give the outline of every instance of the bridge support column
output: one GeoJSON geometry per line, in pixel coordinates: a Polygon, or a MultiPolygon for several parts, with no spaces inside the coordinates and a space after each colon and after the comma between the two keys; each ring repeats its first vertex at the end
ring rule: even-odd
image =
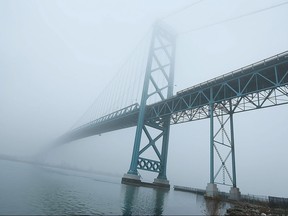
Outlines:
{"type": "Polygon", "coordinates": [[[169,181],[167,180],[166,171],[167,167],[168,149],[169,140],[170,124],[170,117],[165,119],[163,129],[162,147],[161,156],[161,160],[160,171],[158,177],[154,179],[154,184],[157,185],[164,187],[170,187],[169,181]]]}
{"type": "MultiPolygon", "coordinates": [[[[219,196],[218,195],[218,190],[217,186],[214,182],[214,118],[213,114],[214,112],[214,108],[213,97],[210,102],[210,110],[209,108],[210,116],[210,181],[207,185],[206,190],[206,196],[213,197],[219,196]]],[[[212,89],[211,87],[210,93],[211,97],[213,94],[212,89]]]]}
{"type": "MultiPolygon", "coordinates": [[[[206,191],[207,196],[213,197],[218,195],[218,190],[216,184],[220,184],[224,185],[231,186],[229,197],[231,199],[236,200],[240,199],[241,194],[236,184],[236,169],[235,156],[234,133],[233,112],[231,100],[225,101],[218,103],[213,103],[214,98],[212,98],[210,105],[210,182],[207,186],[206,191]],[[214,153],[215,151],[217,156],[218,161],[215,161],[214,153]],[[214,173],[215,166],[219,167],[218,168],[216,173],[214,173]],[[214,118],[218,120],[215,125],[214,118]],[[222,176],[222,179],[220,180],[219,176],[222,176]],[[218,128],[214,127],[218,125],[218,128]],[[218,129],[214,131],[215,128],[218,129]],[[227,180],[227,176],[228,178],[228,183],[227,180]],[[232,175],[230,174],[232,171],[232,175]],[[222,173],[222,175],[218,174],[222,173]],[[214,163],[218,162],[217,164],[214,163]]],[[[211,98],[213,95],[213,90],[211,87],[211,98]]]]}
{"type": "Polygon", "coordinates": [[[236,179],[236,169],[235,154],[234,137],[234,126],[233,119],[232,104],[230,100],[230,114],[229,112],[230,119],[230,123],[231,141],[231,148],[232,166],[232,173],[233,175],[232,186],[229,193],[229,199],[235,200],[239,200],[241,198],[241,194],[239,188],[237,188],[236,179]]]}
{"type": "Polygon", "coordinates": [[[122,183],[141,183],[138,173],[138,169],[159,173],[158,177],[153,181],[156,186],[170,187],[166,174],[170,123],[170,115],[164,118],[146,119],[145,114],[146,106],[153,103],[160,101],[165,100],[173,96],[174,76],[175,45],[176,39],[175,33],[169,27],[162,23],[156,23],[153,30],[149,53],[146,70],[142,94],[134,144],[130,167],[128,173],[123,176],[122,183]],[[162,140],[161,154],[156,144],[161,142],[161,138],[162,140]],[[141,143],[145,142],[145,138],[148,143],[141,148],[141,143]],[[147,137],[141,137],[143,132],[147,137]]]}

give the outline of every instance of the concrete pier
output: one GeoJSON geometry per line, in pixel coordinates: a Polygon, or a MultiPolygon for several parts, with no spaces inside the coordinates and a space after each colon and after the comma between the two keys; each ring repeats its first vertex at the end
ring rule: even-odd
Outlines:
{"type": "Polygon", "coordinates": [[[122,178],[121,183],[124,184],[134,184],[136,185],[141,184],[140,176],[139,175],[129,174],[124,174],[124,176],[122,178]]]}
{"type": "Polygon", "coordinates": [[[157,188],[170,189],[170,185],[168,180],[159,179],[155,178],[153,183],[146,182],[142,182],[139,175],[128,174],[124,174],[124,176],[122,178],[121,183],[124,184],[138,186],[149,187],[153,188],[157,188]]]}
{"type": "Polygon", "coordinates": [[[165,179],[161,179],[155,178],[153,184],[158,187],[165,188],[170,188],[170,186],[169,181],[165,179]]]}
{"type": "Polygon", "coordinates": [[[206,196],[211,197],[215,197],[219,195],[219,192],[216,184],[210,183],[208,183],[206,189],[206,196]]]}
{"type": "Polygon", "coordinates": [[[241,194],[239,188],[235,187],[231,187],[229,194],[229,199],[234,200],[240,200],[241,196],[241,194]]]}

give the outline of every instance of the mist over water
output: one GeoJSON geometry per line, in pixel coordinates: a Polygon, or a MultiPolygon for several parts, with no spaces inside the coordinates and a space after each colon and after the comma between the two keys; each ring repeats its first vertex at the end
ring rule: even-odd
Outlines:
{"type": "Polygon", "coordinates": [[[177,215],[181,214],[186,215],[209,215],[219,213],[221,216],[230,205],[224,203],[214,202],[210,200],[206,201],[203,196],[182,192],[170,190],[122,185],[119,178],[112,177],[60,169],[0,160],[0,167],[1,171],[0,176],[0,189],[1,193],[0,200],[0,215],[10,214],[17,215],[49,215],[78,214],[109,215],[177,215]]]}
{"type": "MultiPolygon", "coordinates": [[[[238,1],[218,0],[184,1],[157,1],[113,0],[105,1],[51,0],[47,1],[27,0],[0,0],[0,7],[0,214],[172,214],[206,214],[223,213],[228,204],[205,201],[203,197],[171,190],[167,191],[120,185],[121,176],[129,170],[135,135],[135,127],[115,131],[59,145],[55,141],[72,128],[88,121],[94,116],[104,115],[121,105],[125,106],[137,101],[141,95],[142,86],[137,82],[143,78],[146,64],[152,26],[157,19],[163,21],[177,32],[174,93],[252,63],[282,52],[288,50],[288,28],[284,27],[288,19],[287,4],[234,20],[220,23],[224,20],[270,7],[274,4],[270,0],[238,1]],[[109,100],[110,88],[117,92],[109,100]],[[131,100],[124,97],[131,94],[131,100]],[[88,108],[98,107],[99,111],[88,108]],[[12,162],[11,159],[26,163],[12,162]]],[[[287,122],[288,116],[287,105],[236,114],[234,118],[237,184],[242,194],[270,195],[288,198],[288,192],[285,187],[288,181],[287,166],[287,122]]],[[[209,181],[209,121],[203,120],[171,126],[170,132],[167,168],[167,177],[171,185],[180,185],[204,189],[209,181]]],[[[158,173],[139,171],[143,181],[152,182],[158,173]]],[[[228,192],[231,187],[219,186],[219,190],[228,192]]],[[[146,153],[155,156],[155,151],[146,153]]],[[[277,0],[275,4],[282,3],[277,0]]]]}

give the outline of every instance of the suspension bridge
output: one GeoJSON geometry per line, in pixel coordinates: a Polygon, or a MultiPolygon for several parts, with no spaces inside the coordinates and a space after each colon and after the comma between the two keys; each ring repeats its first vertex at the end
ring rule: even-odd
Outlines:
{"type": "Polygon", "coordinates": [[[281,53],[215,78],[183,90],[173,94],[175,61],[176,33],[168,26],[162,23],[156,23],[153,28],[149,42],[141,43],[145,51],[141,57],[136,53],[141,49],[137,49],[132,55],[136,63],[124,65],[120,76],[125,80],[122,84],[117,77],[99,97],[94,104],[72,129],[58,139],[56,143],[65,143],[91,136],[131,127],[136,127],[136,131],[131,162],[128,172],[122,177],[122,183],[128,183],[140,184],[141,180],[138,171],[142,170],[159,173],[153,184],[164,187],[170,187],[166,172],[170,129],[171,125],[205,119],[210,119],[210,179],[206,189],[207,196],[217,196],[218,192],[217,183],[231,186],[230,199],[239,199],[241,194],[236,181],[236,170],[234,140],[234,127],[233,116],[238,113],[287,104],[288,100],[288,51],[281,53]],[[154,156],[147,154],[148,149],[153,150],[154,156]]]}

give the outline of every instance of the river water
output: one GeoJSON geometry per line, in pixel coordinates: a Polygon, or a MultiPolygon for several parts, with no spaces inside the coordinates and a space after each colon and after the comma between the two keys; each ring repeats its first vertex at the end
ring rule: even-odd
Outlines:
{"type": "Polygon", "coordinates": [[[206,201],[203,196],[185,192],[170,190],[157,189],[144,187],[139,187],[124,185],[120,183],[121,179],[119,178],[75,171],[44,167],[28,164],[10,161],[0,160],[0,215],[6,215],[10,214],[19,215],[53,215],[74,214],[115,215],[202,215],[224,214],[229,204],[216,202],[209,200],[206,201]]]}

